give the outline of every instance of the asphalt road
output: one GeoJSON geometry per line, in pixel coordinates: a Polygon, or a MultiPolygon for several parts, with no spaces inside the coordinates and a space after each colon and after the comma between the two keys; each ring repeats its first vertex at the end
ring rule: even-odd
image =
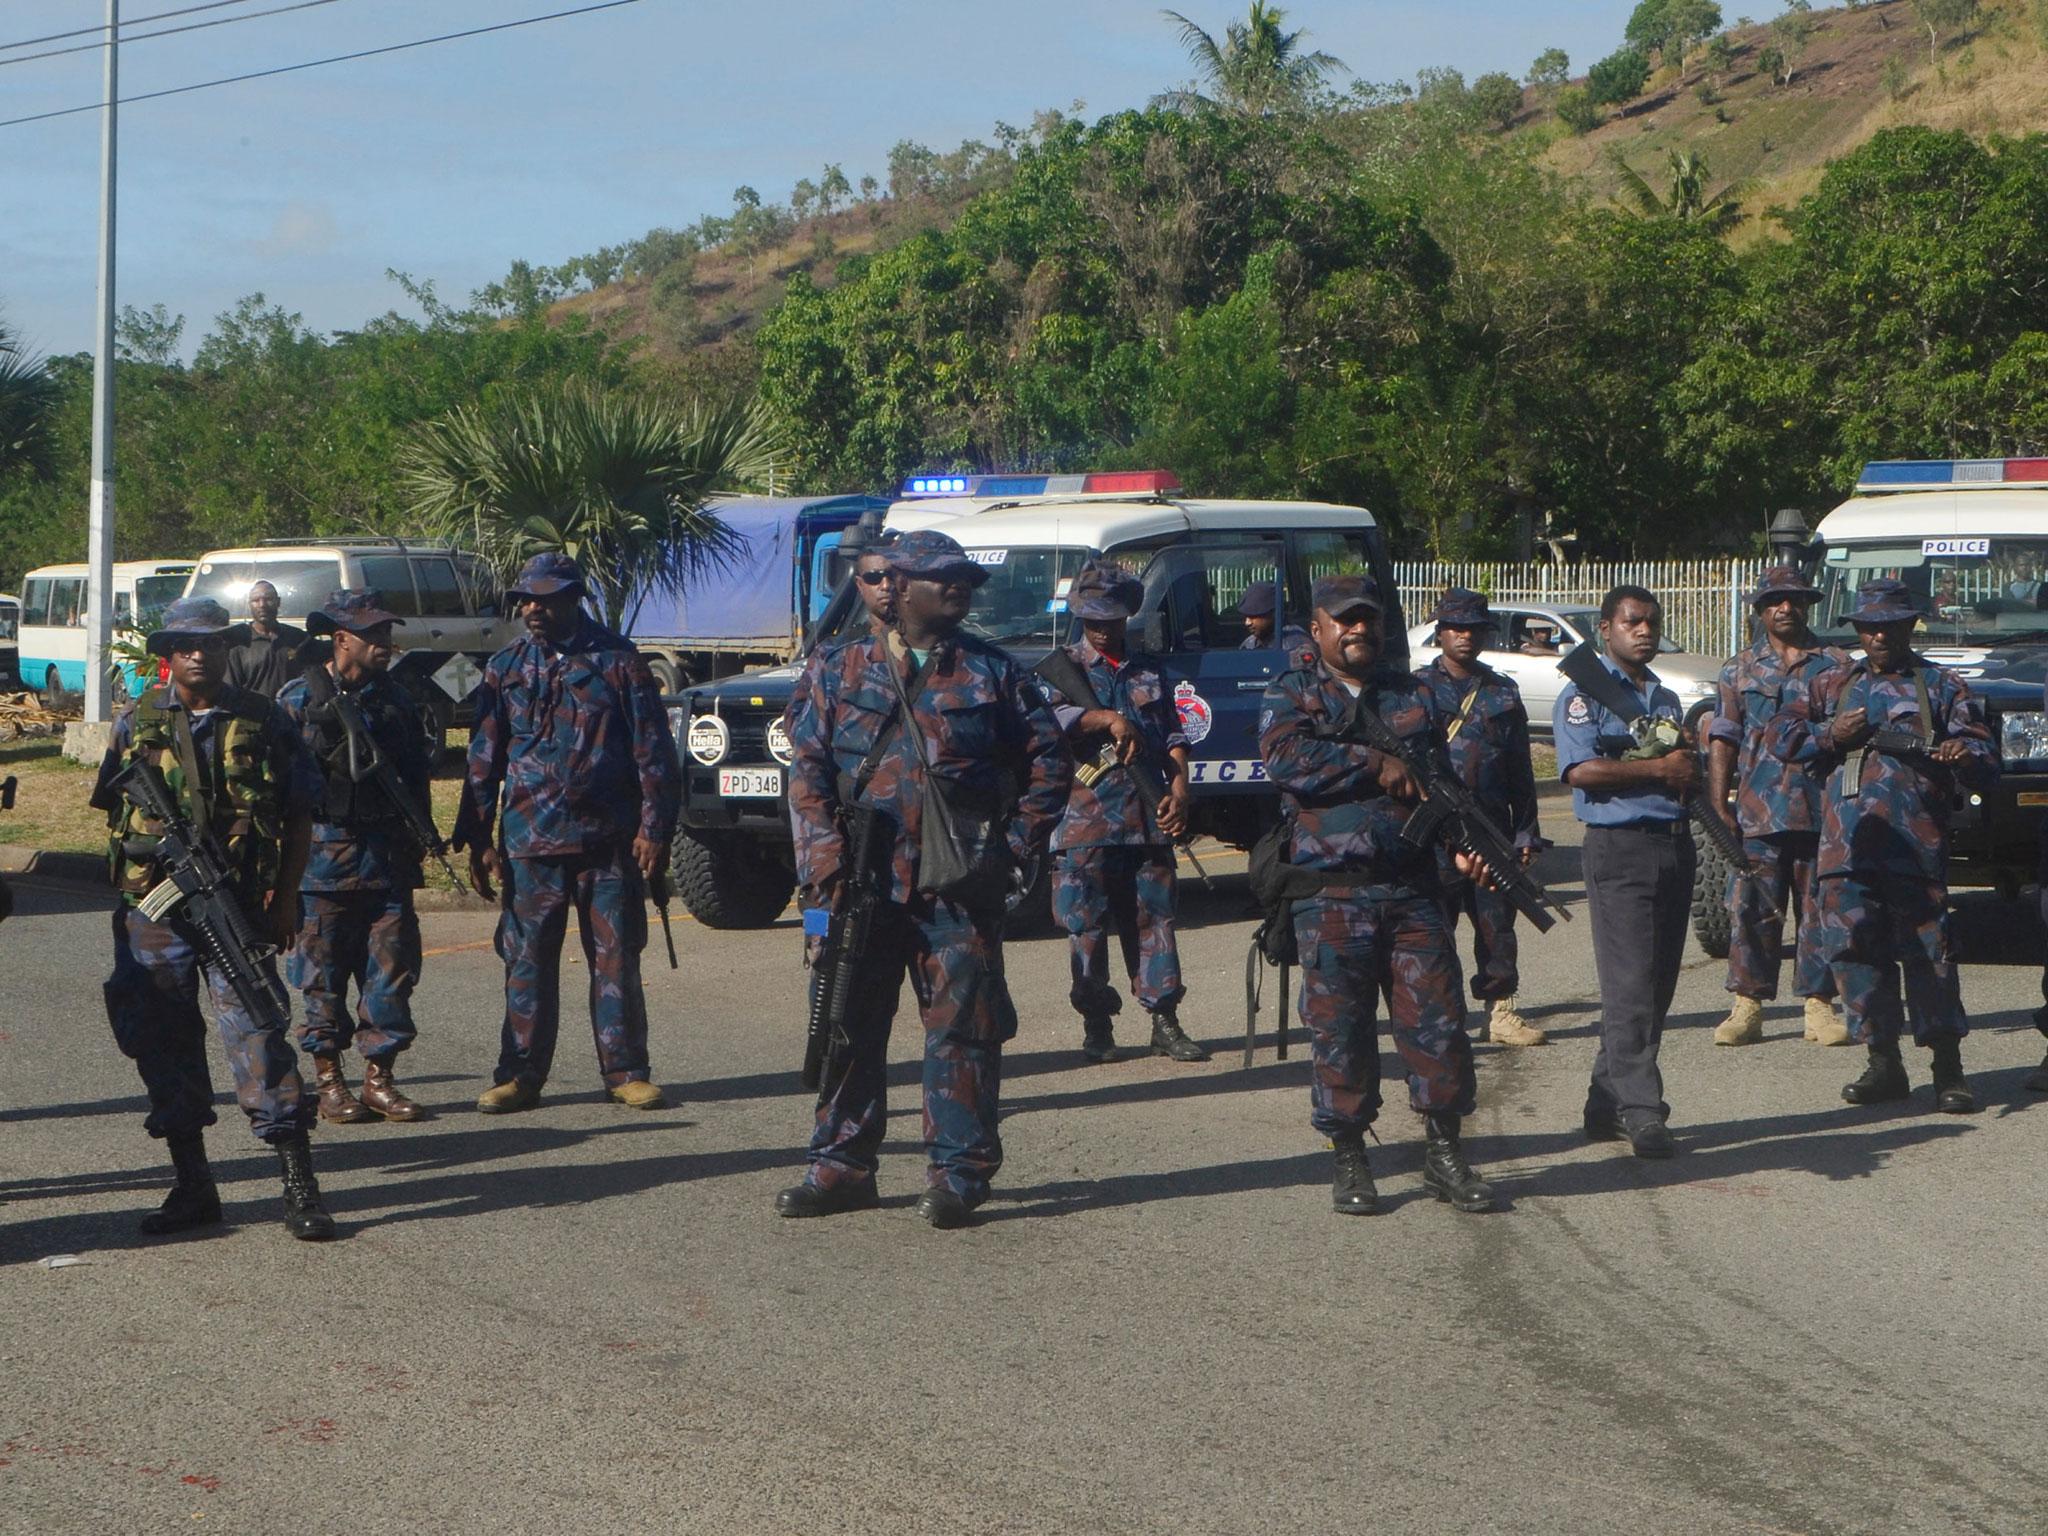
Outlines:
{"type": "MultiPolygon", "coordinates": [[[[494,1054],[500,980],[485,915],[430,915],[421,1040],[402,1078],[437,1114],[424,1125],[322,1128],[315,1153],[344,1241],[297,1245],[278,1227],[275,1168],[225,1094],[211,1141],[231,1224],[208,1237],[149,1242],[132,1231],[166,1182],[132,1070],[111,1045],[99,997],[109,949],[105,898],[26,882],[0,960],[0,1531],[436,1532],[2040,1532],[2048,1523],[2041,1276],[2048,1272],[2048,1100],[2021,1087],[2043,1048],[2030,1023],[2043,940],[2031,917],[1970,894],[1960,910],[1978,1116],[1932,1114],[1919,1054],[1914,1103],[1859,1112],[1837,1098],[1861,1054],[1801,1044],[1796,1009],[1774,1008],[1765,1045],[1716,1051],[1721,967],[1690,958],[1664,1051],[1679,1157],[1653,1165],[1577,1135],[1596,997],[1584,918],[1525,948],[1525,1002],[1556,1042],[1533,1052],[1484,1048],[1469,1151],[1506,1196],[1499,1214],[1461,1217],[1421,1194],[1419,1122],[1391,1108],[1372,1154],[1386,1206],[1369,1220],[1329,1212],[1324,1148],[1308,1129],[1303,1037],[1277,1061],[1269,1011],[1256,1065],[1242,1070],[1243,884],[1227,878],[1216,898],[1190,897],[1186,1023],[1218,1050],[1214,1063],[1081,1065],[1059,944],[1018,942],[1009,962],[1025,1024],[1006,1061],[1006,1170],[979,1227],[935,1234],[907,1209],[921,1183],[911,1031],[899,1029],[882,1210],[824,1222],[779,1222],[771,1197],[799,1175],[810,1107],[794,1086],[802,989],[794,924],[754,935],[680,931],[681,972],[649,953],[655,1064],[677,1107],[642,1115],[605,1104],[574,997],[556,1078],[537,1112],[495,1121],[472,1110],[494,1054]]],[[[1576,850],[1562,849],[1544,873],[1577,903],[1576,850]]]]}

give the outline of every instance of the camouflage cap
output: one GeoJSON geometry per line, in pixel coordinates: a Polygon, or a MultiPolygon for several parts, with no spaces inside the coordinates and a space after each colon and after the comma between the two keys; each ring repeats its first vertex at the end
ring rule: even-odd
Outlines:
{"type": "Polygon", "coordinates": [[[1858,590],[1856,605],[1849,617],[1853,624],[1880,625],[1919,618],[1919,610],[1914,606],[1910,589],[1902,582],[1889,578],[1880,578],[1863,583],[1858,590]]]}
{"type": "Polygon", "coordinates": [[[246,625],[233,620],[226,609],[215,599],[195,596],[176,599],[166,608],[157,628],[147,636],[146,647],[151,654],[168,657],[173,639],[246,631],[246,625]]]}
{"type": "Polygon", "coordinates": [[[1138,611],[1143,599],[1143,585],[1130,571],[1110,560],[1098,559],[1085,563],[1072,580],[1067,595],[1068,612],[1083,620],[1108,621],[1129,619],[1138,611]]]}
{"type": "Polygon", "coordinates": [[[1312,591],[1313,606],[1335,619],[1343,620],[1365,611],[1381,613],[1384,607],[1376,583],[1369,577],[1356,574],[1341,574],[1318,578],[1314,583],[1312,591]]]}
{"type": "Polygon", "coordinates": [[[1763,571],[1750,595],[1751,605],[1760,604],[1773,597],[1790,596],[1811,600],[1818,600],[1823,594],[1803,577],[1796,567],[1788,564],[1780,564],[1763,571]]]}
{"type": "Polygon", "coordinates": [[[886,546],[884,552],[891,569],[904,577],[933,579],[956,575],[964,576],[971,585],[978,587],[988,579],[988,571],[972,560],[956,539],[935,530],[916,530],[904,534],[895,544],[886,546]]]}
{"type": "Polygon", "coordinates": [[[377,589],[339,589],[331,593],[323,607],[312,611],[307,618],[308,633],[316,635],[345,630],[357,634],[383,623],[403,625],[405,620],[385,607],[383,593],[377,589]]]}
{"type": "Polygon", "coordinates": [[[506,597],[543,596],[567,590],[585,593],[588,589],[579,565],[565,553],[550,551],[533,556],[523,566],[517,579],[506,588],[506,597]]]}
{"type": "Polygon", "coordinates": [[[1238,612],[1245,617],[1261,617],[1273,614],[1277,606],[1277,596],[1275,583],[1270,581],[1253,581],[1247,585],[1237,604],[1238,612]]]}
{"type": "Polygon", "coordinates": [[[1468,629],[1495,626],[1496,620],[1484,595],[1472,589],[1453,587],[1444,592],[1432,615],[1433,622],[1440,626],[1468,629]]]}

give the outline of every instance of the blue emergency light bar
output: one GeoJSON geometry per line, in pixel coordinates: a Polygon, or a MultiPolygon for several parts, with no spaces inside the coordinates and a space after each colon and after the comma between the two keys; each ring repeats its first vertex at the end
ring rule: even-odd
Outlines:
{"type": "Polygon", "coordinates": [[[1143,471],[1097,472],[1077,475],[933,474],[913,476],[905,481],[900,494],[905,498],[958,497],[1001,499],[1057,495],[1163,494],[1181,489],[1179,480],[1171,471],[1147,470],[1143,471]]]}
{"type": "Polygon", "coordinates": [[[1876,461],[1866,464],[1857,483],[1858,491],[1895,491],[1941,487],[1978,489],[1983,488],[2048,486],[2048,457],[1975,460],[1930,460],[1876,461]]]}

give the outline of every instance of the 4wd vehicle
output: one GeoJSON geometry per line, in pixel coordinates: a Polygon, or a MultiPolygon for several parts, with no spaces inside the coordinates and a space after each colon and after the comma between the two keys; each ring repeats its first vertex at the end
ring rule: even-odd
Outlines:
{"type": "MultiPolygon", "coordinates": [[[[2048,814],[2048,708],[2044,708],[2044,684],[2048,684],[2048,458],[1971,461],[1890,461],[1867,464],[1852,498],[1826,516],[1816,534],[1821,556],[1813,580],[1824,591],[1811,622],[1821,638],[1855,652],[1858,640],[1847,618],[1860,583],[1884,576],[1906,582],[1924,616],[1915,644],[1923,656],[1962,673],[1983,705],[2003,765],[1999,782],[1991,790],[1958,792],[1952,819],[1951,886],[1993,887],[2009,899],[2034,878],[2041,819],[2048,814]]],[[[1725,912],[1710,911],[1706,893],[1725,889],[1727,871],[1702,843],[1694,930],[1709,953],[1725,957],[1728,941],[1725,912]]]]}
{"type": "Polygon", "coordinates": [[[306,615],[340,587],[371,587],[382,591],[387,608],[407,621],[394,632],[400,651],[389,672],[418,702],[434,743],[441,744],[450,725],[469,720],[468,698],[479,678],[476,666],[518,635],[516,622],[500,613],[498,587],[487,566],[477,557],[448,545],[388,538],[340,539],[282,539],[206,553],[192,572],[184,595],[213,597],[236,616],[247,614],[247,590],[257,580],[269,581],[279,592],[281,621],[303,627],[306,615]],[[450,665],[458,655],[468,662],[450,665]]]}
{"type": "MultiPolygon", "coordinates": [[[[1346,570],[1373,574],[1388,602],[1386,626],[1390,659],[1406,665],[1406,633],[1381,531],[1364,509],[1305,502],[1216,501],[1185,498],[1171,473],[1147,471],[1081,475],[935,475],[914,477],[885,515],[890,529],[940,528],[958,540],[989,573],[966,627],[1030,666],[1075,630],[1065,610],[1065,589],[1085,560],[1106,553],[1141,574],[1146,598],[1132,625],[1133,644],[1160,656],[1191,746],[1195,831],[1247,848],[1277,813],[1277,794],[1266,780],[1256,741],[1261,695],[1286,662],[1277,646],[1246,651],[1237,601],[1251,582],[1278,581],[1281,624],[1305,621],[1313,579],[1346,570]]],[[[799,669],[793,664],[687,690],[670,711],[684,766],[683,812],[675,843],[676,885],[693,915],[713,927],[756,927],[774,921],[792,896],[795,878],[785,794],[790,748],[780,722],[799,669]]],[[[865,621],[847,583],[816,626],[813,645],[857,634],[865,621]]]]}

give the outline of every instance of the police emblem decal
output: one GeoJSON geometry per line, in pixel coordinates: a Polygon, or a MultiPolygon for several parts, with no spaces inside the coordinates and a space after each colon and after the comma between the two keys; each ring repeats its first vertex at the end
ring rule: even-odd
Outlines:
{"type": "Polygon", "coordinates": [[[1565,717],[1567,723],[1576,726],[1583,726],[1591,722],[1591,708],[1586,698],[1582,695],[1575,695],[1566,704],[1565,717]]]}
{"type": "Polygon", "coordinates": [[[1213,727],[1213,713],[1211,705],[1197,693],[1192,682],[1183,681],[1176,684],[1173,691],[1174,704],[1179,718],[1181,729],[1190,745],[1198,744],[1210,734],[1213,727]]]}

